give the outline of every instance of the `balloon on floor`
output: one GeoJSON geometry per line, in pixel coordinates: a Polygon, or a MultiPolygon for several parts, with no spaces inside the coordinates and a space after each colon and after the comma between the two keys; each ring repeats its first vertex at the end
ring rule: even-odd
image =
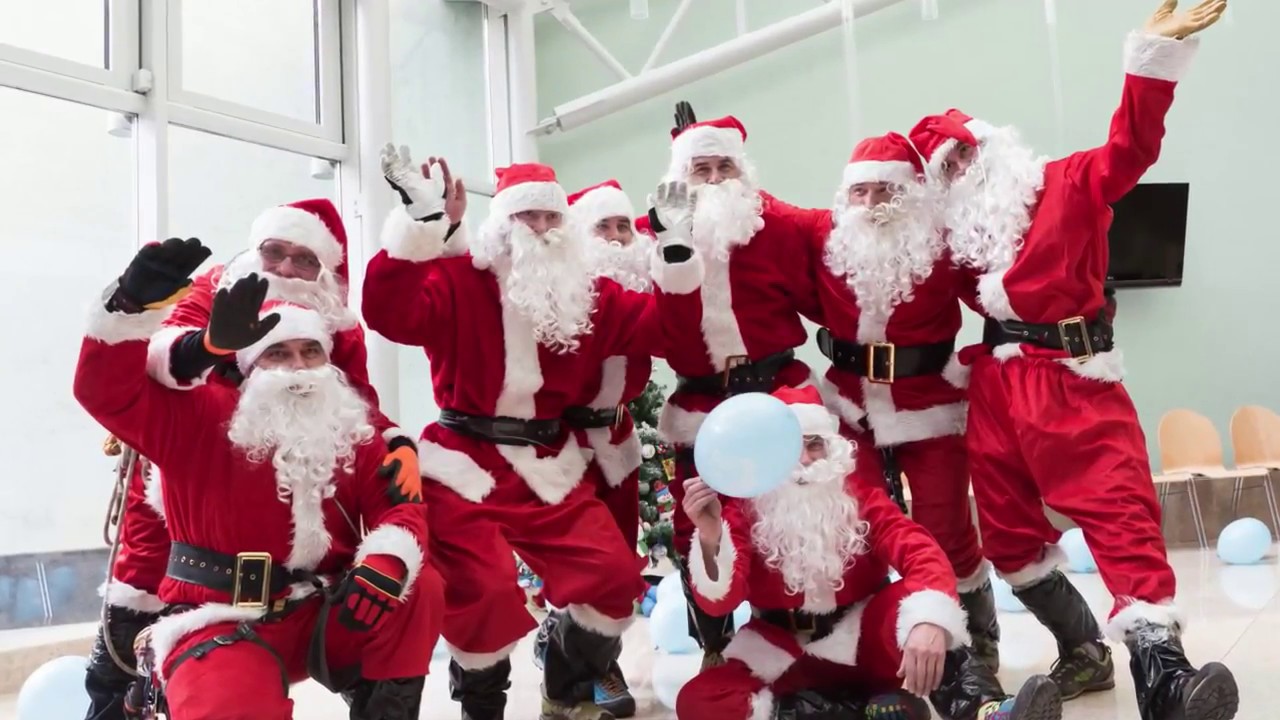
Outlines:
{"type": "Polygon", "coordinates": [[[694,448],[695,462],[702,480],[719,493],[732,497],[749,498],[765,494],[787,480],[798,465],[802,449],[802,434],[798,418],[784,401],[764,393],[746,393],[725,400],[707,415],[697,434],[694,448]]]}
{"type": "Polygon", "coordinates": [[[654,607],[649,620],[649,627],[653,644],[660,650],[668,654],[684,654],[695,653],[700,649],[689,633],[688,617],[686,605],[682,597],[677,601],[659,601],[654,607]]]}
{"type": "Polygon", "coordinates": [[[660,658],[655,661],[653,666],[652,683],[654,694],[663,705],[671,710],[675,709],[677,697],[682,687],[700,671],[702,658],[701,654],[687,654],[660,658]]]}
{"type": "Polygon", "coordinates": [[[1241,518],[1227,525],[1221,532],[1218,539],[1217,551],[1220,559],[1229,564],[1236,565],[1250,565],[1259,562],[1271,548],[1272,538],[1270,530],[1265,523],[1255,518],[1241,518]]]}
{"type": "Polygon", "coordinates": [[[71,720],[85,717],[90,701],[84,686],[87,658],[75,656],[63,656],[52,660],[40,666],[24,682],[19,692],[16,705],[17,720],[71,720]]]}
{"type": "Polygon", "coordinates": [[[1067,566],[1070,571],[1076,573],[1094,573],[1098,572],[1097,564],[1085,539],[1082,531],[1078,528],[1073,528],[1064,532],[1058,544],[1068,558],[1067,566]]]}
{"type": "Polygon", "coordinates": [[[1014,595],[1010,585],[1002,579],[993,571],[991,576],[991,580],[995,598],[995,603],[998,610],[1006,612],[1025,612],[1027,607],[1014,595]]]}

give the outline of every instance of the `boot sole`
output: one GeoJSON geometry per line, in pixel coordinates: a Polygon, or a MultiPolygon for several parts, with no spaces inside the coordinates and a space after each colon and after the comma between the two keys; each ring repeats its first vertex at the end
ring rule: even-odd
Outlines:
{"type": "Polygon", "coordinates": [[[1080,686],[1079,690],[1071,694],[1061,694],[1062,701],[1065,702],[1076,699],[1086,694],[1105,691],[1114,689],[1115,685],[1114,677],[1106,680],[1084,686],[1080,686]]]}
{"type": "Polygon", "coordinates": [[[1237,684],[1230,670],[1220,663],[1212,662],[1204,665],[1187,686],[1184,710],[1186,720],[1231,720],[1237,714],[1239,707],[1239,693],[1237,684]]]}
{"type": "Polygon", "coordinates": [[[1039,676],[1028,680],[1015,698],[1014,711],[1008,720],[1061,720],[1063,708],[1063,700],[1056,685],[1046,676],[1039,676]]]}

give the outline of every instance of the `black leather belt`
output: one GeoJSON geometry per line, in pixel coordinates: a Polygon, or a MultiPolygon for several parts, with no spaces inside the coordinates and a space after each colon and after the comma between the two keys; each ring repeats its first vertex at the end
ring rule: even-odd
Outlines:
{"type": "Polygon", "coordinates": [[[249,552],[230,555],[178,542],[172,542],[166,575],[177,580],[194,584],[231,595],[231,604],[238,607],[267,608],[272,597],[284,593],[293,583],[306,582],[320,583],[314,574],[291,570],[273,561],[269,553],[249,552]]]}
{"type": "Polygon", "coordinates": [[[506,417],[492,417],[466,414],[455,410],[446,409],[441,411],[438,422],[441,426],[463,435],[492,442],[496,444],[520,446],[547,445],[555,443],[562,436],[563,424],[560,419],[530,420],[506,417]]]}
{"type": "Polygon", "coordinates": [[[836,368],[853,373],[874,383],[889,384],[901,378],[940,374],[945,368],[955,350],[954,339],[947,341],[923,345],[902,346],[891,343],[874,343],[864,344],[836,339],[827,328],[820,328],[816,337],[818,346],[823,355],[830,359],[836,368]]]}
{"type": "Polygon", "coordinates": [[[790,610],[765,610],[752,607],[753,616],[763,621],[792,633],[805,636],[810,643],[830,635],[834,630],[835,626],[853,606],[838,606],[833,612],[818,614],[796,609],[790,610]]]}
{"type": "Polygon", "coordinates": [[[562,415],[562,420],[569,426],[580,429],[605,428],[616,426],[628,410],[623,404],[612,408],[597,409],[578,406],[566,408],[562,415]]]}
{"type": "Polygon", "coordinates": [[[676,390],[716,396],[730,396],[750,392],[771,392],[777,374],[795,358],[794,350],[789,349],[754,361],[746,356],[733,356],[727,359],[723,372],[713,375],[694,377],[679,377],[676,390]]]}
{"type": "Polygon", "coordinates": [[[983,343],[990,347],[1008,343],[1027,343],[1050,349],[1067,351],[1074,360],[1085,360],[1099,353],[1114,349],[1113,327],[1101,315],[1093,323],[1080,316],[1053,323],[1040,324],[987,319],[984,326],[983,343]]]}

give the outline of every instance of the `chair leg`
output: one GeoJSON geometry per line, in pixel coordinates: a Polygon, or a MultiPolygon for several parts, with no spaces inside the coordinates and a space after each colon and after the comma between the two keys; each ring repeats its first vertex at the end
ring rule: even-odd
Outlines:
{"type": "Polygon", "coordinates": [[[1270,473],[1264,477],[1262,481],[1270,512],[1273,524],[1273,528],[1276,532],[1276,537],[1280,537],[1280,511],[1272,482],[1272,477],[1270,473]]]}
{"type": "Polygon", "coordinates": [[[1168,487],[1166,483],[1157,484],[1157,494],[1160,507],[1160,528],[1163,534],[1165,523],[1165,517],[1167,513],[1167,507],[1168,487]]]}
{"type": "Polygon", "coordinates": [[[1244,485],[1244,477],[1240,477],[1235,479],[1233,490],[1232,503],[1232,520],[1237,519],[1239,515],[1239,504],[1244,485]]]}
{"type": "Polygon", "coordinates": [[[1195,478],[1193,476],[1187,480],[1187,491],[1192,511],[1193,523],[1197,532],[1198,539],[1202,549],[1209,549],[1209,544],[1207,534],[1198,500],[1198,495],[1196,489],[1195,478]]]}

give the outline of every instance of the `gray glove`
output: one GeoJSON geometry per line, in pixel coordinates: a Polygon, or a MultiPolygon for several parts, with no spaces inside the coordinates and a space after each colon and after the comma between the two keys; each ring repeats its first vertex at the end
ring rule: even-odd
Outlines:
{"type": "Polygon", "coordinates": [[[381,154],[381,165],[385,179],[397,191],[409,215],[416,220],[437,220],[444,215],[446,190],[442,172],[439,167],[421,168],[413,163],[408,146],[401,146],[398,151],[391,143],[386,143],[381,154]]]}
{"type": "Polygon", "coordinates": [[[663,256],[669,262],[687,259],[692,247],[692,223],[694,207],[694,197],[690,194],[687,183],[680,181],[659,183],[654,194],[649,197],[650,211],[650,223],[656,234],[663,256]]]}

